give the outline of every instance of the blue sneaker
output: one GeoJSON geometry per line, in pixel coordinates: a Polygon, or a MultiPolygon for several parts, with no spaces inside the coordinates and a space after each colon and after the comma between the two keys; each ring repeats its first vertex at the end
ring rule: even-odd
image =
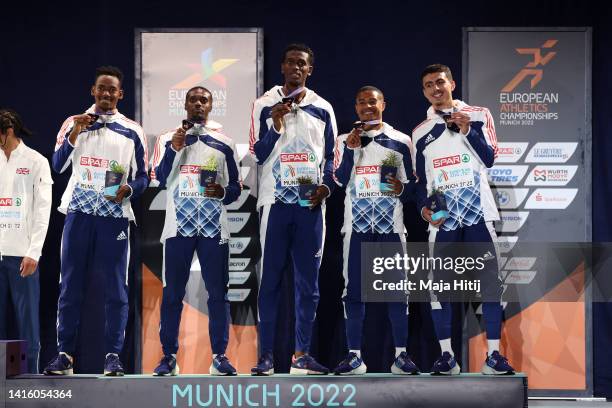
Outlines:
{"type": "Polygon", "coordinates": [[[440,358],[435,362],[432,368],[431,373],[433,375],[455,375],[460,374],[460,367],[453,356],[448,352],[444,352],[440,358]]]}
{"type": "Polygon", "coordinates": [[[367,372],[367,368],[363,361],[357,354],[353,352],[349,352],[346,358],[338,364],[338,365],[334,370],[334,375],[362,375],[367,372]]]}
{"type": "Polygon", "coordinates": [[[114,353],[107,354],[104,366],[104,376],[124,376],[124,370],[121,362],[118,355],[114,353]]]}
{"type": "Polygon", "coordinates": [[[236,370],[231,364],[229,360],[225,354],[218,354],[213,360],[209,370],[210,375],[225,376],[231,376],[236,375],[236,370]]]}
{"type": "Polygon", "coordinates": [[[405,375],[414,375],[419,374],[419,369],[416,365],[410,358],[405,351],[401,352],[399,356],[395,358],[393,365],[391,366],[391,370],[392,374],[405,375]]]}
{"type": "Polygon", "coordinates": [[[292,358],[292,362],[290,370],[290,374],[295,375],[326,375],[330,372],[328,368],[319,364],[311,355],[305,354],[296,359],[295,354],[292,358]]]}
{"type": "Polygon", "coordinates": [[[52,361],[48,363],[43,372],[44,375],[73,375],[73,364],[67,354],[63,353],[59,353],[52,361]]]}
{"type": "Polygon", "coordinates": [[[262,376],[274,375],[273,357],[271,353],[264,353],[258,360],[257,365],[251,369],[251,375],[262,376]]]}
{"type": "Polygon", "coordinates": [[[155,369],[153,375],[156,376],[165,376],[169,375],[171,376],[175,376],[179,374],[179,367],[175,357],[171,355],[164,355],[161,360],[159,364],[155,369]]]}
{"type": "Polygon", "coordinates": [[[498,351],[494,351],[491,355],[487,357],[483,366],[481,370],[482,374],[487,375],[512,375],[515,373],[513,367],[509,365],[508,360],[502,355],[498,351]]]}

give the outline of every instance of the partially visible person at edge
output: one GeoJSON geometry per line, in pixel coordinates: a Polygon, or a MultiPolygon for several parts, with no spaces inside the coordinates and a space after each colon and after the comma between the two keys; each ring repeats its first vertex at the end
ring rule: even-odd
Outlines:
{"type": "Polygon", "coordinates": [[[27,372],[38,374],[40,343],[39,311],[40,289],[38,265],[48,227],[52,197],[52,180],[48,161],[39,153],[27,146],[24,141],[32,136],[31,132],[25,127],[19,114],[9,109],[0,109],[0,149],[4,152],[0,156],[0,199],[3,203],[0,207],[0,292],[0,339],[9,339],[7,315],[11,298],[18,337],[27,341],[27,372]]]}

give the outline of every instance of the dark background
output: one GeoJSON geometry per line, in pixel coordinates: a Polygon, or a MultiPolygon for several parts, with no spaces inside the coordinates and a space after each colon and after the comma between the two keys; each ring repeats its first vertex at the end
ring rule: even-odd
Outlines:
{"type": "MultiPolygon", "coordinates": [[[[16,109],[36,135],[26,143],[50,159],[58,129],[67,116],[82,112],[93,102],[89,94],[95,67],[105,64],[118,65],[125,73],[124,87],[126,95],[118,108],[129,117],[134,117],[134,28],[264,27],[264,83],[266,89],[281,82],[279,66],[282,51],[289,42],[305,42],[316,52],[315,70],[307,85],[333,104],[341,131],[346,131],[354,119],[353,100],[356,89],[365,84],[375,85],[385,92],[387,103],[384,120],[408,134],[424,117],[427,104],[422,94],[419,78],[420,69],[431,63],[440,62],[450,65],[458,84],[455,96],[461,98],[462,27],[474,26],[593,27],[593,241],[612,241],[612,220],[606,213],[612,186],[612,168],[608,158],[612,152],[612,130],[610,94],[612,83],[610,78],[612,31],[608,26],[612,15],[610,7],[584,1],[449,2],[333,1],[320,2],[234,1],[187,3],[166,1],[75,3],[4,3],[0,12],[0,105],[16,109]]],[[[313,351],[323,363],[333,367],[344,353],[342,315],[339,298],[342,290],[339,231],[342,215],[342,191],[330,198],[327,217],[328,233],[321,275],[321,299],[313,351]]],[[[42,342],[41,366],[54,354],[59,265],[59,247],[63,216],[53,209],[49,231],[41,260],[41,303],[42,342]]],[[[593,309],[595,389],[597,395],[612,397],[612,308],[607,304],[595,304],[593,309]]],[[[392,352],[389,329],[382,304],[368,307],[364,354],[372,371],[387,371],[392,352]]],[[[412,305],[410,351],[423,370],[427,372],[438,352],[426,305],[412,305]]],[[[81,353],[100,354],[92,340],[101,331],[99,309],[83,319],[81,353]]],[[[415,222],[416,214],[410,209],[405,212],[412,240],[424,239],[423,226],[415,222]]],[[[276,353],[280,369],[287,369],[292,344],[281,344],[276,353]]],[[[133,330],[128,330],[124,358],[127,368],[133,368],[133,330]]],[[[68,176],[54,175],[54,209],[58,204],[68,176]]],[[[289,330],[288,323],[279,326],[279,332],[289,330]]],[[[92,311],[97,300],[88,298],[92,311]]],[[[101,370],[101,360],[94,370],[101,370]]]]}

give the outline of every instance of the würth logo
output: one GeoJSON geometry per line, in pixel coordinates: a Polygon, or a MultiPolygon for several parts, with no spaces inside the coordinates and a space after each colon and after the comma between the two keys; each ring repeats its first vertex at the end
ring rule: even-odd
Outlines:
{"type": "Polygon", "coordinates": [[[537,67],[546,65],[556,55],[555,51],[547,52],[543,57],[542,50],[547,50],[553,48],[559,40],[548,40],[539,48],[517,48],[516,51],[520,54],[533,55],[533,60],[517,73],[514,78],[507,83],[502,90],[502,92],[512,92],[524,79],[531,77],[530,86],[532,90],[542,79],[543,75],[543,69],[537,69],[537,67]]]}

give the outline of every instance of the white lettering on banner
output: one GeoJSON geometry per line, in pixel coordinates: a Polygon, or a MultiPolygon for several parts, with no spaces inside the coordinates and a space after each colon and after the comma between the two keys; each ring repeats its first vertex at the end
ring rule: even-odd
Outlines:
{"type": "Polygon", "coordinates": [[[577,195],[578,189],[569,188],[569,189],[537,188],[530,196],[525,205],[525,209],[566,209],[573,201],[577,195]]]}
{"type": "Polygon", "coordinates": [[[499,102],[503,104],[504,103],[520,103],[524,104],[537,103],[559,103],[559,93],[509,93],[503,92],[499,94],[499,102]]]}
{"type": "Polygon", "coordinates": [[[280,167],[281,185],[285,187],[290,186],[298,186],[298,177],[309,177],[313,182],[313,184],[318,184],[318,168],[316,156],[314,153],[304,152],[299,152],[295,153],[280,153],[280,167]]]}

